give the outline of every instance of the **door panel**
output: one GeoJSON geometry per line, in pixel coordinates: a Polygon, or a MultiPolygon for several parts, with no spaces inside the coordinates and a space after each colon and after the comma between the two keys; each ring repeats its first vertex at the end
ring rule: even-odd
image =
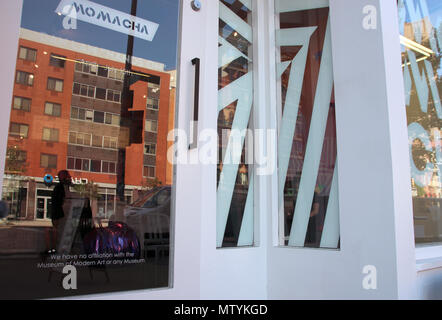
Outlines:
{"type": "Polygon", "coordinates": [[[11,93],[9,131],[5,139],[5,173],[3,177],[3,198],[11,204],[6,228],[0,227],[0,239],[6,239],[0,246],[0,285],[11,289],[0,292],[0,298],[47,298],[146,289],[171,286],[171,223],[175,198],[174,163],[166,154],[173,143],[167,140],[169,131],[175,129],[180,28],[181,0],[153,1],[121,0],[61,0],[37,1],[23,0],[16,58],[10,62],[16,66],[13,73],[14,85],[11,93]],[[152,230],[161,230],[161,243],[151,244],[152,230]],[[154,198],[161,202],[161,206],[148,208],[144,205],[154,198]],[[37,197],[38,187],[47,190],[44,197],[37,197]],[[165,217],[159,229],[156,216],[165,217]]]}

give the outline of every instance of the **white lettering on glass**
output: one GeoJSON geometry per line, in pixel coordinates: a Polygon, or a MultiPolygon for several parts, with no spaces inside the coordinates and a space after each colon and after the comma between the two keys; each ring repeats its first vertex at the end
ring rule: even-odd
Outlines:
{"type": "Polygon", "coordinates": [[[119,11],[85,0],[61,0],[61,1],[56,10],[57,14],[67,16],[62,25],[66,28],[75,29],[76,27],[76,23],[72,21],[77,19],[85,22],[106,28],[118,32],[130,35],[148,41],[152,42],[159,27],[159,24],[119,11]]]}

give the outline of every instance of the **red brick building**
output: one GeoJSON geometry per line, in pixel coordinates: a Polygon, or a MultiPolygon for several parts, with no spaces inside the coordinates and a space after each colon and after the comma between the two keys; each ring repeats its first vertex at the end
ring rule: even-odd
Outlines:
{"type": "Polygon", "coordinates": [[[175,100],[175,90],[171,80],[174,73],[165,71],[162,64],[138,58],[133,58],[133,71],[140,76],[130,87],[133,92],[133,108],[128,111],[142,111],[144,115],[142,143],[128,144],[127,129],[120,126],[122,96],[124,80],[125,55],[28,30],[22,28],[19,45],[8,142],[8,155],[4,193],[4,198],[9,201],[12,213],[22,220],[49,219],[50,189],[43,184],[43,177],[47,174],[56,176],[58,171],[68,168],[75,183],[95,182],[99,197],[92,203],[96,215],[110,217],[115,211],[118,156],[118,148],[126,148],[125,175],[125,193],[127,202],[131,202],[139,189],[150,185],[149,180],[170,185],[172,177],[172,167],[167,161],[167,150],[170,145],[167,141],[167,133],[174,127],[173,111],[175,100]]]}

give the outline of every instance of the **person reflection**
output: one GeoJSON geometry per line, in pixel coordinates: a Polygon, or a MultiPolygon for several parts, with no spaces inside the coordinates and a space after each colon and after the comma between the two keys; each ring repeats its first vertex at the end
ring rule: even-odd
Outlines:
{"type": "Polygon", "coordinates": [[[306,246],[318,247],[319,245],[319,234],[318,236],[319,222],[320,224],[318,213],[319,215],[320,208],[318,196],[318,194],[315,190],[313,198],[313,201],[310,213],[310,217],[308,225],[305,243],[306,246]]]}
{"type": "Polygon", "coordinates": [[[53,238],[52,248],[49,253],[54,253],[60,240],[63,229],[66,222],[66,215],[68,212],[66,197],[70,193],[69,188],[71,184],[71,176],[68,170],[62,170],[58,173],[59,183],[55,187],[52,193],[51,200],[51,209],[52,214],[51,216],[53,228],[53,238]]]}

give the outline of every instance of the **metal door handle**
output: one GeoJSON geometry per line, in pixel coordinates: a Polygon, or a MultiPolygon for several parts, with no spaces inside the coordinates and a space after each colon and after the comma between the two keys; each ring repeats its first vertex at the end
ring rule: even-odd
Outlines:
{"type": "Polygon", "coordinates": [[[194,106],[193,121],[192,126],[193,124],[193,137],[192,142],[189,146],[189,149],[193,149],[197,148],[198,142],[198,131],[199,109],[199,102],[200,80],[200,58],[194,58],[193,60],[192,58],[192,63],[195,67],[195,71],[194,102],[194,106]]]}

